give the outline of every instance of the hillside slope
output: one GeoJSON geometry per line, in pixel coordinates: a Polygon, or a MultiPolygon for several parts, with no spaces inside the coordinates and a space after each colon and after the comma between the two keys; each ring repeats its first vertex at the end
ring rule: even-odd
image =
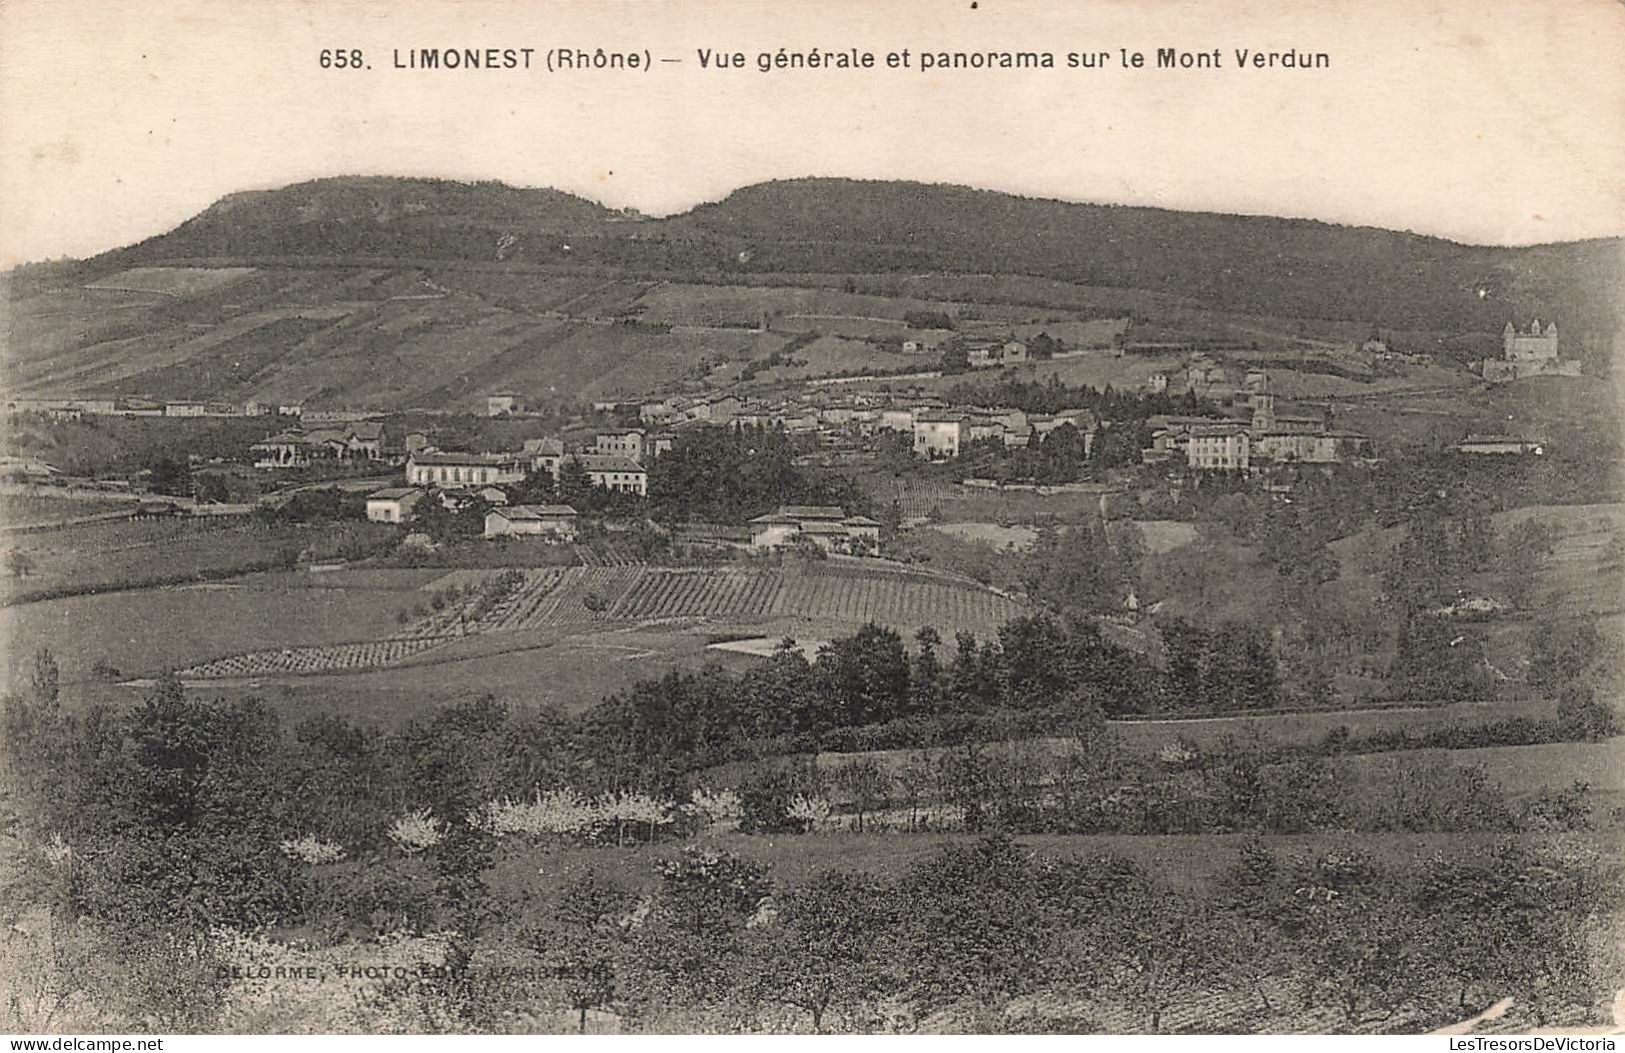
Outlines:
{"type": "Polygon", "coordinates": [[[1491,344],[1507,319],[1559,318],[1567,353],[1597,364],[1611,357],[1622,262],[1620,239],[1516,249],[1471,247],[1410,234],[1305,221],[1065,203],[949,186],[813,178],[762,184],[663,220],[621,213],[558,191],[419,179],[339,178],[229,196],[169,233],[84,261],[15,273],[7,277],[0,363],[14,392],[290,399],[352,405],[473,405],[482,392],[503,387],[565,395],[628,394],[697,374],[700,363],[768,356],[814,322],[777,319],[770,333],[748,332],[764,316],[790,313],[900,317],[924,295],[1016,323],[1025,308],[1033,319],[1130,317],[1156,334],[1177,303],[1186,327],[1192,312],[1213,312],[1218,333],[1257,317],[1234,335],[1252,341],[1256,329],[1341,338],[1374,325],[1447,341],[1491,344]],[[896,288],[896,295],[856,298],[839,292],[849,274],[868,291],[896,288]],[[786,297],[786,286],[817,290],[812,296],[786,297]]]}

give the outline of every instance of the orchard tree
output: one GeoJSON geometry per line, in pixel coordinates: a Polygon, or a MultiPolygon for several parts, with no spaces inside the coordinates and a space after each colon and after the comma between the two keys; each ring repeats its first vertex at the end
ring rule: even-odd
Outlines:
{"type": "Polygon", "coordinates": [[[900,982],[900,958],[890,939],[897,907],[887,888],[866,874],[838,870],[821,874],[782,896],[776,918],[758,930],[756,952],[761,956],[760,995],[807,1012],[814,1031],[822,1033],[831,1011],[840,1011],[863,1022],[874,1015],[875,1003],[895,992],[900,982]]]}
{"type": "Polygon", "coordinates": [[[1113,890],[1100,917],[1097,939],[1105,960],[1101,978],[1106,989],[1124,1004],[1141,1013],[1153,1033],[1160,1033],[1167,1012],[1201,992],[1214,978],[1217,947],[1213,937],[1214,915],[1198,897],[1164,888],[1136,874],[1113,890]]]}
{"type": "Polygon", "coordinates": [[[549,963],[561,981],[570,1007],[578,1013],[578,1031],[585,1033],[589,1011],[609,1007],[618,995],[617,960],[624,950],[626,931],[620,921],[632,909],[635,897],[623,887],[591,870],[564,888],[550,925],[531,934],[532,951],[549,963]]]}
{"type": "Polygon", "coordinates": [[[929,1009],[969,1000],[988,1010],[1034,987],[1040,964],[1040,902],[1025,852],[1007,836],[997,835],[969,845],[949,845],[913,868],[901,883],[898,902],[909,905],[900,922],[901,958],[910,963],[908,985],[914,1000],[929,1009]]]}

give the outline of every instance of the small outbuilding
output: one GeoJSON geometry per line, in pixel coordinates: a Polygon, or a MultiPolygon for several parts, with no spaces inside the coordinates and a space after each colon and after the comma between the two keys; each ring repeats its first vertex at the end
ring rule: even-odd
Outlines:
{"type": "Polygon", "coordinates": [[[399,524],[407,522],[411,519],[415,505],[423,496],[424,491],[410,487],[398,487],[380,490],[369,494],[366,500],[366,513],[369,520],[375,522],[399,524]]]}
{"type": "Polygon", "coordinates": [[[493,509],[486,515],[484,533],[487,538],[514,536],[542,536],[571,541],[576,537],[579,513],[570,505],[514,505],[493,509]]]}

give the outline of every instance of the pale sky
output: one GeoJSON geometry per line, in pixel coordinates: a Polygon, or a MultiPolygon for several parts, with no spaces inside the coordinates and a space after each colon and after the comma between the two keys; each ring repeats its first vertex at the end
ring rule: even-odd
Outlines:
{"type": "Polygon", "coordinates": [[[350,0],[0,0],[0,263],[101,251],[166,230],[228,193],[341,174],[423,175],[557,187],[610,204],[667,214],[764,179],[819,175],[949,182],[1070,200],[1285,215],[1406,229],[1477,243],[1515,244],[1625,234],[1625,5],[1616,0],[1127,3],[871,2],[675,3],[362,2],[350,0]],[[651,51],[652,71],[415,71],[391,69],[394,48],[535,47],[537,59],[556,46],[651,51]],[[816,47],[873,49],[881,66],[870,71],[701,70],[695,49],[745,52],[816,47]],[[884,69],[886,51],[1053,51],[1057,69],[1024,71],[884,69]],[[1221,50],[1224,69],[1122,69],[1118,50],[1221,50]],[[1329,52],[1329,71],[1235,69],[1234,48],[1329,52]],[[371,70],[320,70],[321,48],[362,48],[371,70]],[[1066,69],[1067,52],[1110,51],[1108,69],[1066,69]]]}

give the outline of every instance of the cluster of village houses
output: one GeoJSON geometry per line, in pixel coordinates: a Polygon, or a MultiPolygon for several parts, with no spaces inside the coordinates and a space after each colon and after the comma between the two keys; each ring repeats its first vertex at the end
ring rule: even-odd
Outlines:
{"type": "MultiPolygon", "coordinates": [[[[567,504],[511,504],[503,485],[521,482],[530,472],[548,472],[557,483],[566,464],[578,465],[592,485],[616,492],[647,495],[649,463],[671,449],[672,436],[630,428],[598,431],[591,449],[567,450],[562,440],[551,438],[528,439],[519,451],[491,453],[445,452],[426,445],[413,448],[405,463],[407,486],[386,488],[367,495],[367,518],[380,523],[408,524],[419,502],[430,498],[458,508],[465,495],[476,495],[492,507],[485,517],[484,534],[487,538],[532,537],[560,541],[575,541],[581,516],[578,510],[567,504]]],[[[752,549],[779,549],[803,542],[828,551],[860,555],[878,553],[880,523],[833,506],[787,506],[751,521],[748,539],[737,539],[752,549]]]]}
{"type": "MultiPolygon", "coordinates": [[[[70,419],[86,415],[283,418],[289,426],[251,446],[255,467],[276,472],[326,463],[405,464],[405,485],[378,491],[368,498],[368,517],[380,522],[407,523],[417,502],[433,492],[448,503],[474,493],[495,507],[486,523],[486,536],[574,537],[579,514],[567,505],[509,505],[504,487],[544,469],[556,479],[566,461],[575,463],[595,487],[646,496],[649,466],[687,430],[709,426],[774,428],[817,439],[820,448],[857,450],[866,439],[888,433],[905,436],[916,458],[934,463],[959,458],[971,444],[989,440],[1010,448],[1028,446],[1067,424],[1075,428],[1088,455],[1100,426],[1088,408],[1034,415],[1014,408],[956,406],[935,398],[902,399],[889,392],[852,389],[832,380],[811,382],[793,395],[751,399],[729,392],[594,403],[595,411],[625,415],[635,408],[641,427],[601,430],[590,446],[569,450],[559,438],[528,439],[520,450],[476,453],[438,450],[421,434],[409,434],[401,447],[391,447],[376,414],[341,410],[309,411],[299,404],[156,401],[133,398],[7,399],[4,411],[70,419]]],[[[1362,463],[1376,456],[1369,436],[1335,427],[1330,407],[1278,404],[1265,369],[1235,370],[1212,354],[1199,352],[1186,359],[1178,387],[1227,406],[1225,418],[1161,415],[1150,417],[1151,440],[1141,459],[1148,464],[1183,463],[1188,470],[1254,473],[1272,466],[1362,463]]],[[[778,547],[792,538],[863,549],[879,526],[835,509],[786,509],[752,523],[752,545],[778,547]]],[[[1526,332],[1507,324],[1502,358],[1475,364],[1484,379],[1498,381],[1536,375],[1575,375],[1577,365],[1560,357],[1556,324],[1534,321],[1526,332]]],[[[1544,454],[1543,441],[1521,435],[1469,435],[1453,448],[1463,454],[1544,454]]],[[[972,368],[989,368],[1026,362],[1028,347],[1019,340],[982,340],[966,345],[972,368]]],[[[490,417],[524,416],[525,400],[515,391],[488,395],[485,410],[490,417]]],[[[1146,387],[1154,393],[1176,388],[1168,372],[1151,372],[1146,387]]],[[[1388,348],[1374,336],[1359,350],[1380,357],[1388,348]]],[[[60,474],[44,465],[38,475],[60,474]]],[[[31,475],[20,465],[11,474],[31,475]]]]}

